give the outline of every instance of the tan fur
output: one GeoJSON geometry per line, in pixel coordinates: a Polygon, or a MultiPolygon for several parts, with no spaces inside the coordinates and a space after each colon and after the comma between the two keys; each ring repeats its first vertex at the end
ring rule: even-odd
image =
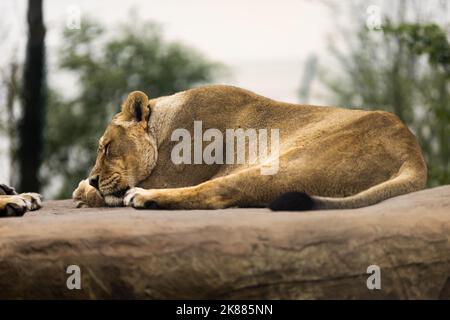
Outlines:
{"type": "Polygon", "coordinates": [[[39,209],[42,205],[42,198],[39,194],[35,193],[27,193],[17,194],[14,189],[4,184],[0,184],[0,217],[19,216],[23,215],[26,211],[39,209]]]}
{"type": "Polygon", "coordinates": [[[416,138],[395,115],[385,112],[290,104],[275,101],[236,87],[215,85],[190,90],[171,96],[148,100],[142,92],[131,93],[123,104],[121,112],[115,116],[100,140],[98,156],[90,177],[99,176],[100,194],[85,182],[74,193],[74,200],[86,205],[122,205],[122,192],[130,187],[124,203],[139,209],[152,202],[161,208],[182,209],[213,209],[231,207],[262,207],[283,193],[291,191],[302,191],[314,196],[317,208],[352,208],[370,205],[394,196],[422,189],[426,185],[427,170],[416,138]],[[175,165],[170,158],[171,150],[177,142],[170,141],[170,135],[176,128],[185,128],[192,133],[194,120],[202,120],[204,130],[215,127],[224,133],[226,129],[246,128],[265,129],[280,129],[279,172],[274,175],[261,175],[260,164],[212,165],[201,164],[175,165]],[[142,119],[133,119],[133,108],[136,100],[140,102],[142,119]],[[106,143],[111,143],[109,147],[110,157],[105,152],[106,143]]]}

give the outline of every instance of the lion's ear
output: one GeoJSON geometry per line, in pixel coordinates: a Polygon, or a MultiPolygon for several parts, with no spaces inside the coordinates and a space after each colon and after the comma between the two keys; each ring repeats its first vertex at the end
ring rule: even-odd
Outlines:
{"type": "Polygon", "coordinates": [[[149,118],[150,114],[149,100],[146,94],[140,91],[134,91],[129,94],[126,99],[122,105],[122,114],[126,120],[131,121],[135,121],[139,122],[143,121],[147,122],[149,118]]]}

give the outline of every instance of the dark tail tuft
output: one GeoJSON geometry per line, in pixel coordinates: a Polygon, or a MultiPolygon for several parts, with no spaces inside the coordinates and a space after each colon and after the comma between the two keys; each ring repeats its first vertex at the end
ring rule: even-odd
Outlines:
{"type": "Polygon", "coordinates": [[[305,211],[313,209],[314,202],[312,198],[307,194],[303,192],[290,192],[283,194],[271,202],[268,207],[269,208],[274,211],[305,211]]]}

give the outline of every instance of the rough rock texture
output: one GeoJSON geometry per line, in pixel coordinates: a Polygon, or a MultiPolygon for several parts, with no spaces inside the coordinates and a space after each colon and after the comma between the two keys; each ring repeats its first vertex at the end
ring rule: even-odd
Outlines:
{"type": "Polygon", "coordinates": [[[335,299],[360,298],[367,299],[390,298],[450,298],[450,185],[391,199],[377,205],[363,209],[288,213],[274,213],[264,209],[233,209],[213,211],[139,211],[129,208],[75,209],[71,201],[47,201],[42,211],[30,213],[21,218],[0,219],[0,298],[244,298],[335,299]],[[68,290],[66,286],[66,267],[73,264],[81,267],[81,290],[68,290]],[[370,265],[378,265],[381,269],[381,290],[368,290],[366,269],[370,265]]]}

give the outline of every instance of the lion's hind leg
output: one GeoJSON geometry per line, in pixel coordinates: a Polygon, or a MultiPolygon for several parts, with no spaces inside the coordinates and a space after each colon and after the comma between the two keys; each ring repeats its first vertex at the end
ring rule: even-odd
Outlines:
{"type": "Polygon", "coordinates": [[[274,211],[297,211],[312,210],[341,209],[352,209],[364,207],[376,204],[389,198],[420,190],[424,188],[426,183],[426,168],[421,162],[411,161],[406,161],[402,166],[397,174],[393,177],[357,194],[351,196],[338,198],[314,196],[310,196],[302,192],[292,192],[284,194],[277,198],[269,204],[269,208],[274,211]]]}

